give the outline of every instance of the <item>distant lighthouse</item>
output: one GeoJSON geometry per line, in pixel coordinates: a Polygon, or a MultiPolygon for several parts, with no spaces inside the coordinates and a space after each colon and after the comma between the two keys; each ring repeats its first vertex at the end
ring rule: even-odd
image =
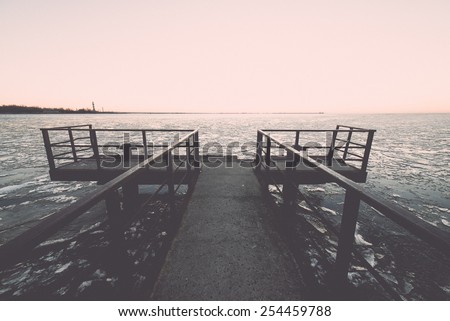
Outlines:
{"type": "Polygon", "coordinates": [[[96,110],[95,109],[95,105],[93,101],[92,104],[92,108],[94,113],[96,110]]]}

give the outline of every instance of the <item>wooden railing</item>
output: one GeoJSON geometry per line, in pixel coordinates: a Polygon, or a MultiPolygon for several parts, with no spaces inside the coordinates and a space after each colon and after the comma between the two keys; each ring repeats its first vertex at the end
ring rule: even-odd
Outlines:
{"type": "MultiPolygon", "coordinates": [[[[284,149],[285,145],[293,148],[298,151],[307,151],[313,149],[322,149],[326,150],[326,161],[329,166],[335,156],[341,159],[347,163],[351,163],[359,167],[362,171],[366,171],[374,134],[376,130],[345,126],[341,125],[337,125],[335,130],[323,130],[309,129],[302,130],[280,129],[263,129],[262,131],[266,133],[284,133],[293,134],[288,146],[284,143],[278,146],[274,146],[274,148],[284,149]],[[302,137],[310,132],[318,135],[323,134],[327,135],[327,142],[323,145],[314,141],[308,141],[302,137]],[[359,136],[359,142],[355,141],[355,136],[359,136]]],[[[266,150],[265,158],[267,166],[271,155],[270,140],[266,137],[264,142],[258,130],[257,142],[261,142],[261,146],[264,145],[269,146],[266,150]]]]}
{"type": "MultiPolygon", "coordinates": [[[[427,242],[437,249],[450,256],[450,234],[443,231],[427,223],[395,204],[379,197],[368,191],[361,185],[339,174],[326,165],[319,162],[313,158],[308,156],[305,157],[300,151],[270,136],[266,131],[258,130],[257,135],[257,160],[256,169],[262,171],[271,165],[271,148],[281,148],[294,155],[294,163],[302,161],[320,171],[329,177],[331,181],[336,183],[345,189],[345,197],[341,222],[337,252],[335,274],[337,281],[343,284],[347,282],[347,275],[353,249],[354,237],[359,210],[360,202],[364,202],[396,223],[422,240],[427,242]]],[[[289,182],[289,175],[291,171],[295,171],[295,166],[285,169],[286,175],[286,182],[289,182]]],[[[284,193],[290,190],[283,187],[283,197],[287,200],[291,197],[293,192],[289,193],[284,193]]],[[[369,142],[373,136],[373,131],[369,131],[369,142]]],[[[365,154],[363,162],[368,160],[367,152],[365,154]]],[[[343,130],[350,136],[352,131],[343,130]]],[[[299,191],[295,186],[295,192],[299,191]]]]}
{"type": "MultiPolygon", "coordinates": [[[[143,150],[139,154],[145,159],[152,155],[156,148],[164,148],[168,147],[170,143],[155,143],[149,140],[148,136],[150,132],[154,134],[169,133],[181,134],[193,131],[182,129],[119,129],[94,129],[91,124],[83,125],[46,128],[41,129],[50,170],[54,170],[58,167],[58,163],[62,161],[66,163],[75,162],[88,159],[95,160],[97,169],[102,168],[102,161],[112,157],[102,152],[102,148],[114,148],[123,150],[123,159],[128,160],[132,150],[135,149],[143,150]],[[117,132],[121,132],[123,136],[132,133],[140,133],[139,141],[128,142],[122,137],[123,143],[118,142],[112,143],[111,142],[99,143],[99,133],[111,134],[117,132]],[[52,138],[53,135],[63,136],[62,140],[56,141],[56,138],[52,138]]],[[[197,138],[193,136],[188,140],[176,148],[178,149],[186,147],[186,155],[194,149],[198,154],[197,138]]]]}
{"type": "MultiPolygon", "coordinates": [[[[156,153],[120,175],[106,183],[69,206],[60,210],[40,221],[40,223],[8,242],[0,246],[0,267],[4,267],[19,260],[25,254],[57,231],[63,226],[67,224],[101,201],[105,200],[108,215],[113,217],[122,211],[118,198],[118,189],[122,188],[124,196],[124,205],[123,207],[125,211],[136,211],[136,197],[138,192],[136,180],[141,174],[148,170],[148,166],[155,162],[160,162],[167,161],[167,176],[166,180],[151,197],[154,197],[164,186],[168,186],[169,204],[172,209],[174,208],[175,193],[184,181],[184,178],[175,185],[173,177],[175,172],[180,168],[181,163],[175,166],[173,156],[174,150],[186,145],[188,157],[181,162],[185,162],[188,169],[185,174],[185,178],[192,172],[191,169],[196,169],[199,165],[199,157],[198,153],[199,145],[199,134],[198,129],[190,132],[160,152],[156,153]],[[194,141],[196,144],[189,144],[188,141],[194,141]]],[[[67,127],[60,129],[67,130],[67,127]]]]}

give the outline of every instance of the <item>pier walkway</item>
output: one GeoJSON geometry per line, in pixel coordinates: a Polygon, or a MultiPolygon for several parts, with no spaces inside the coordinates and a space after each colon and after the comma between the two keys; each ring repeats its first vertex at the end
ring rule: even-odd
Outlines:
{"type": "Polygon", "coordinates": [[[179,230],[166,259],[153,293],[153,299],[158,300],[297,300],[302,298],[302,282],[295,263],[273,226],[269,224],[267,200],[264,199],[262,188],[251,168],[243,168],[234,163],[234,169],[223,166],[216,168],[203,167],[179,230]]]}

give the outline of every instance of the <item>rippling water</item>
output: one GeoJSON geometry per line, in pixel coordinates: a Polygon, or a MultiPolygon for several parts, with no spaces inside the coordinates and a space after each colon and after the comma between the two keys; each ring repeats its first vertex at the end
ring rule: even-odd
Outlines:
{"type": "MultiPolygon", "coordinates": [[[[338,124],[377,129],[369,163],[367,187],[381,196],[397,203],[437,227],[450,231],[450,190],[449,186],[450,164],[450,114],[419,114],[401,115],[395,114],[373,115],[241,115],[192,114],[184,115],[100,114],[94,115],[0,115],[0,243],[28,227],[36,221],[58,209],[68,205],[96,186],[95,183],[77,182],[50,182],[48,175],[48,167],[41,135],[39,128],[90,123],[96,128],[172,128],[189,129],[200,128],[200,143],[218,142],[223,145],[235,141],[254,144],[257,128],[322,129],[333,129],[338,124]]],[[[243,158],[249,154],[240,154],[243,158]]]]}

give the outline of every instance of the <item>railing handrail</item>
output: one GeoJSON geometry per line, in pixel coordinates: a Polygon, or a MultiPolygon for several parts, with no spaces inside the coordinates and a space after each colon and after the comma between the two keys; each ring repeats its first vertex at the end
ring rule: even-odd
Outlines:
{"type": "Polygon", "coordinates": [[[47,128],[41,128],[41,130],[64,130],[76,128],[83,127],[92,127],[92,125],[90,124],[85,124],[81,125],[77,125],[63,126],[47,128]]]}
{"type": "MultiPolygon", "coordinates": [[[[91,130],[93,130],[97,132],[114,131],[121,131],[140,132],[144,131],[149,132],[190,132],[194,130],[195,129],[138,129],[116,128],[94,128],[90,129],[80,128],[79,128],[72,129],[73,132],[78,131],[84,132],[84,131],[88,132],[91,130]]],[[[68,127],[57,127],[53,128],[42,128],[39,130],[44,131],[64,131],[70,128],[68,127]]],[[[82,127],[80,126],[72,126],[75,127],[82,127]]],[[[86,125],[81,125],[84,126],[88,126],[86,125]]]]}
{"type": "Polygon", "coordinates": [[[359,184],[354,182],[317,161],[308,156],[305,158],[302,153],[291,147],[284,144],[271,136],[263,130],[257,130],[261,135],[269,138],[275,143],[283,147],[295,155],[308,164],[320,170],[332,178],[334,182],[347,190],[351,190],[356,195],[363,201],[389,218],[410,232],[450,256],[450,234],[430,224],[411,214],[397,205],[391,202],[374,195],[359,184]]]}
{"type": "MultiPolygon", "coordinates": [[[[359,132],[363,133],[372,132],[376,132],[376,130],[372,129],[357,129],[356,127],[352,127],[356,129],[308,129],[260,129],[261,131],[268,132],[348,132],[359,132]]],[[[349,126],[345,126],[345,127],[349,127],[350,128],[349,126]]]]}
{"type": "Polygon", "coordinates": [[[5,258],[9,256],[14,256],[23,249],[33,248],[46,238],[55,232],[59,226],[71,221],[85,212],[94,205],[106,198],[107,195],[116,189],[124,185],[136,176],[140,172],[146,170],[148,165],[163,158],[165,154],[169,153],[193,136],[198,135],[198,128],[183,137],[160,152],[141,162],[115,178],[101,186],[92,192],[68,206],[56,212],[44,219],[38,224],[6,243],[0,246],[0,257],[5,258]]]}

